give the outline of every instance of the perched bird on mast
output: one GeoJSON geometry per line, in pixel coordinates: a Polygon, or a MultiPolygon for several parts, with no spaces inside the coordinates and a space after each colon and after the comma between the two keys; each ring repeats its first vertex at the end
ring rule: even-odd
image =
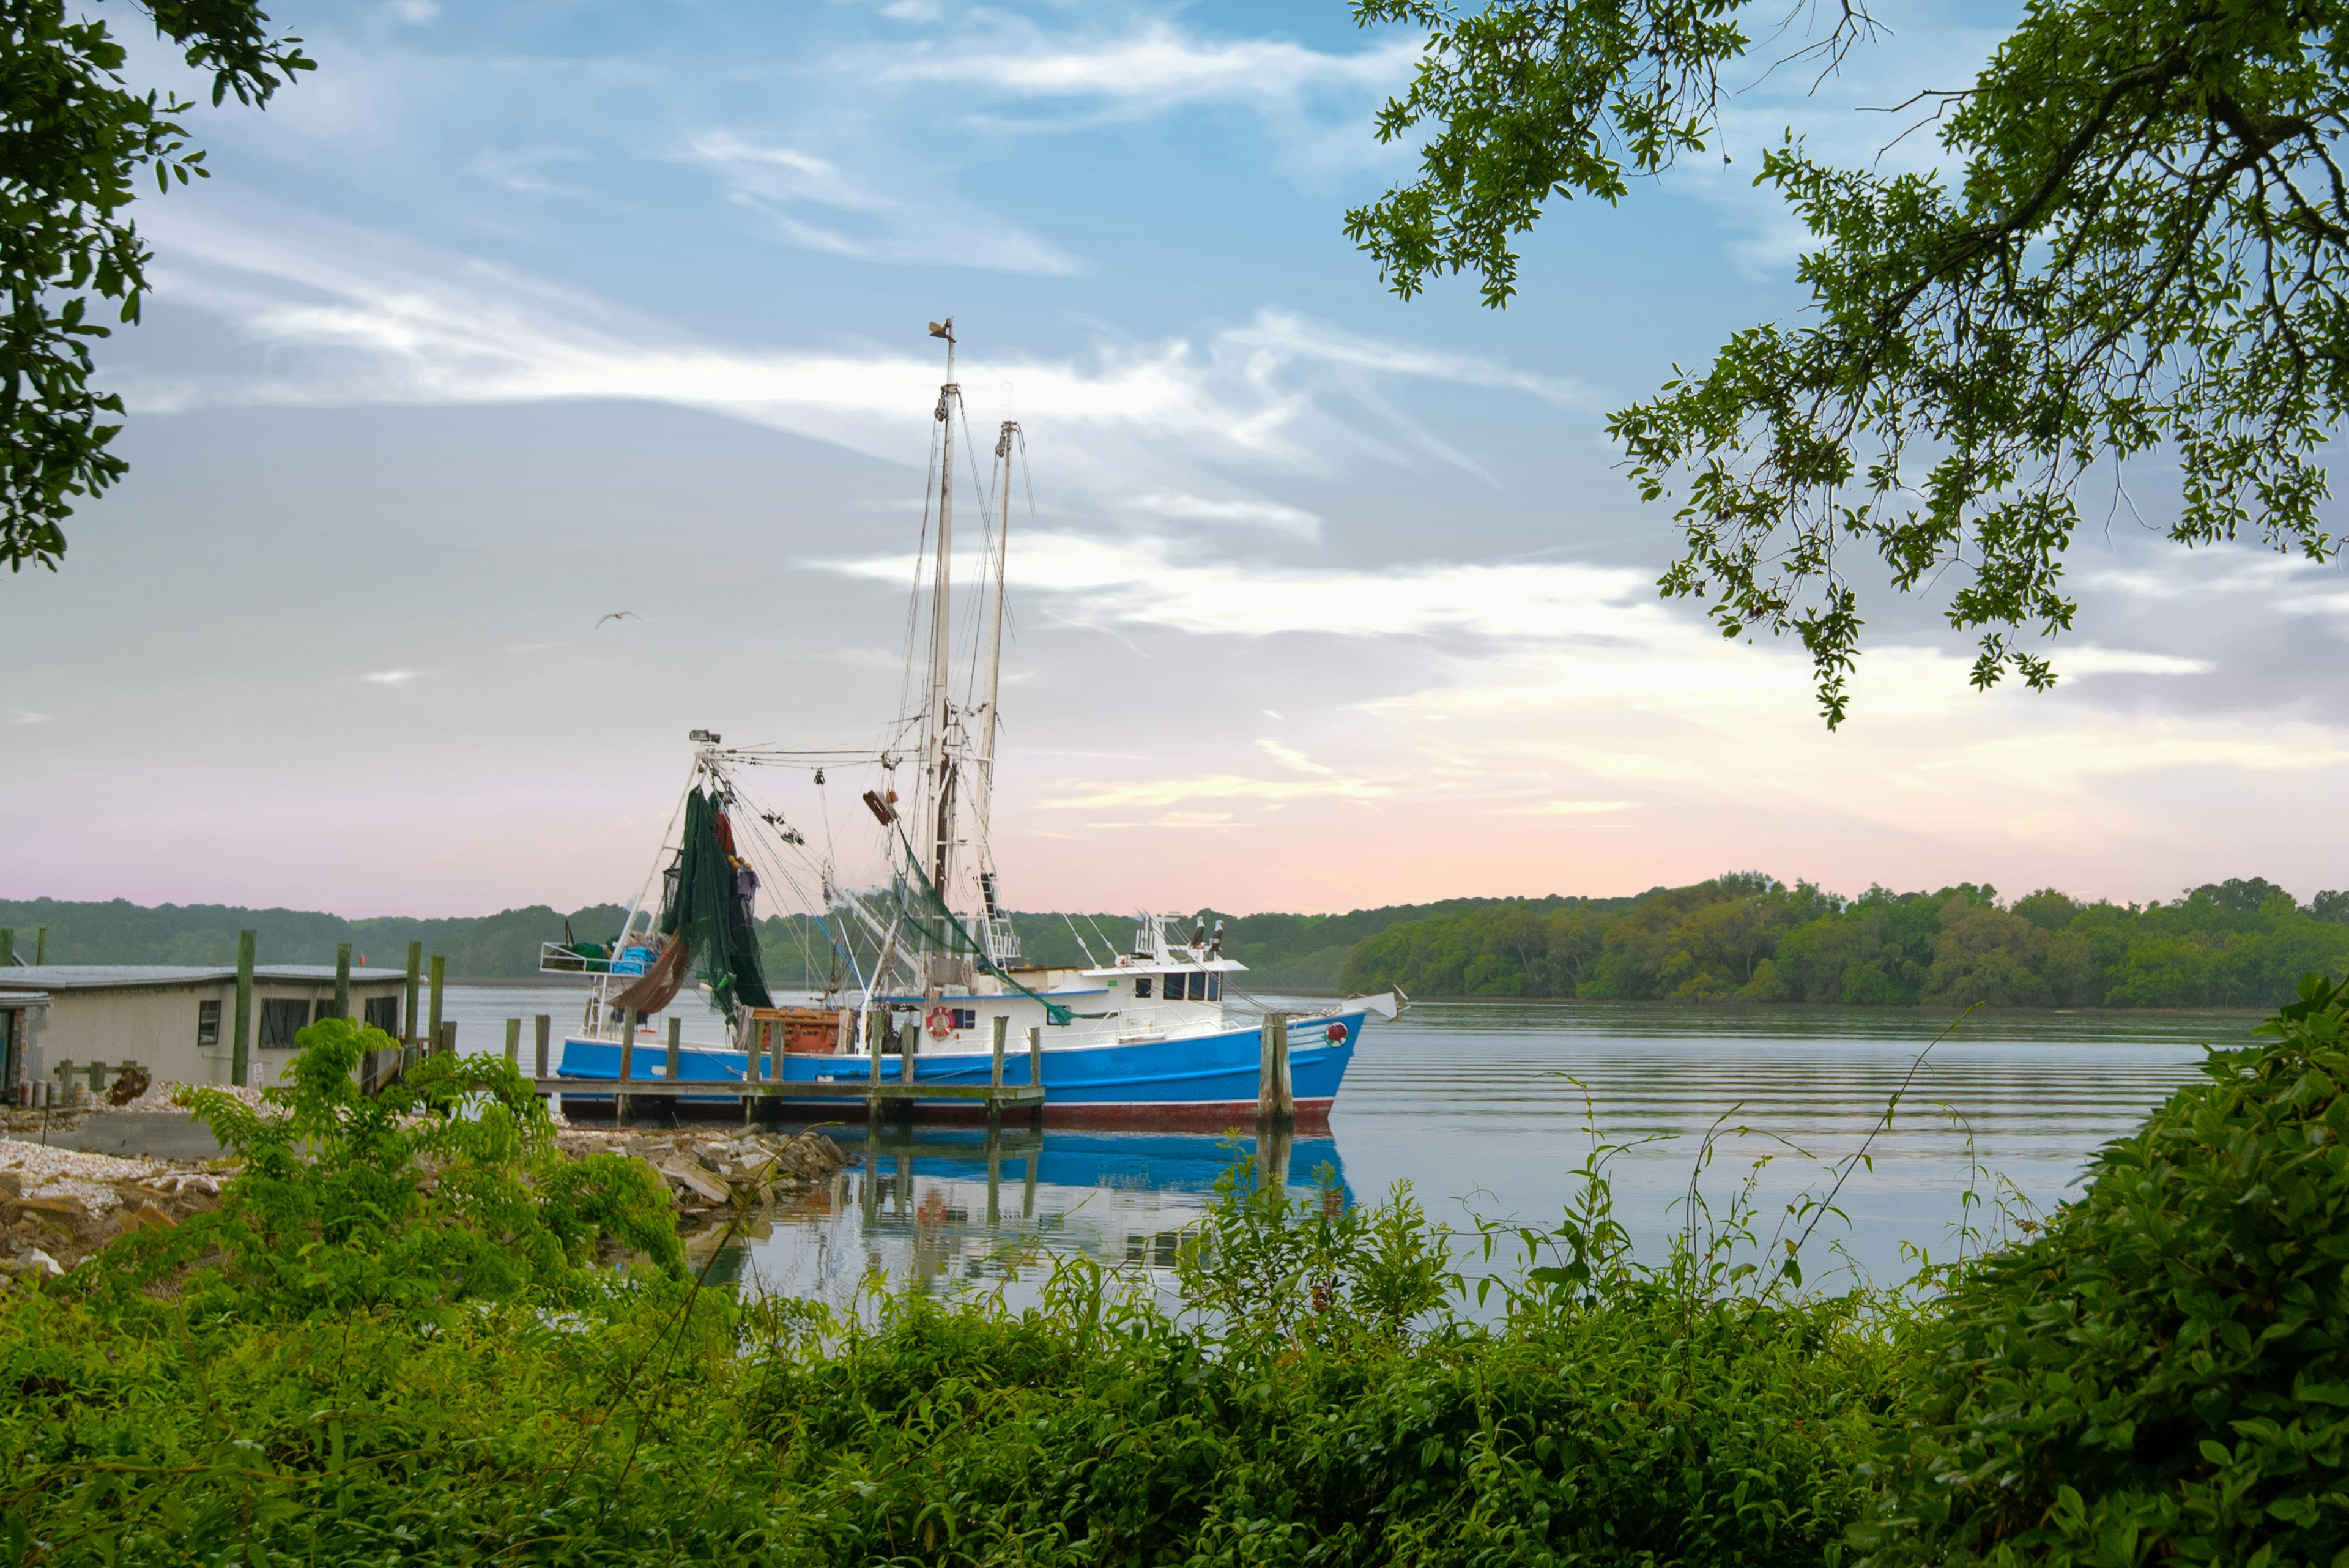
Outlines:
{"type": "Polygon", "coordinates": [[[944,323],[933,322],[928,323],[928,332],[930,336],[947,340],[950,343],[955,341],[953,331],[953,319],[950,316],[944,323]]]}

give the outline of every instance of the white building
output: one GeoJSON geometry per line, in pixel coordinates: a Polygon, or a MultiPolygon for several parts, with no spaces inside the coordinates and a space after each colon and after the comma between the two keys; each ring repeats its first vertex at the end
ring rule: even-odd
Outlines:
{"type": "MultiPolygon", "coordinates": [[[[47,965],[0,967],[0,1020],[25,1019],[0,1042],[7,1047],[5,1086],[51,1077],[61,1064],[139,1063],[158,1081],[227,1084],[232,1081],[237,971],[232,967],[47,965]],[[47,1003],[47,1018],[36,1028],[27,999],[36,996],[47,1003]]],[[[294,1050],[296,1031],[333,1012],[336,972],[331,965],[268,965],[254,967],[248,1083],[257,1087],[274,1082],[294,1050]]],[[[404,971],[355,967],[350,975],[350,1012],[354,1017],[398,1037],[406,977],[404,971]]]]}

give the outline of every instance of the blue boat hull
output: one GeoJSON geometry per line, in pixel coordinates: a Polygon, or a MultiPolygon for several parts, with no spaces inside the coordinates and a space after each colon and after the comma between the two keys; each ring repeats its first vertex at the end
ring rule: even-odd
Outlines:
{"type": "MultiPolygon", "coordinates": [[[[1042,1054],[1046,1121],[1096,1126],[1224,1126],[1254,1116],[1261,1054],[1260,1029],[1250,1026],[1182,1039],[1046,1048],[1042,1054]]],[[[1352,1012],[1291,1025],[1289,1055],[1293,1097],[1300,1122],[1325,1120],[1358,1042],[1364,1013],[1352,1012]]],[[[570,1039],[564,1042],[558,1073],[587,1093],[620,1079],[621,1047],[615,1042],[570,1039]]],[[[867,1082],[870,1058],[772,1054],[765,1058],[766,1076],[782,1082],[867,1082]]],[[[991,1054],[967,1051],[915,1054],[915,1082],[981,1085],[990,1082],[991,1054]]],[[[743,1052],[695,1047],[680,1051],[678,1082],[731,1085],[744,1082],[748,1059],[743,1052]]],[[[650,1040],[636,1048],[630,1065],[631,1081],[666,1080],[667,1046],[650,1040]]],[[[1004,1082],[1024,1087],[1030,1080],[1026,1052],[1014,1050],[1004,1059],[1004,1082]]],[[[977,1111],[968,1102],[916,1101],[925,1113],[977,1111]]],[[[902,1059],[891,1054],[881,1059],[885,1081],[901,1081],[902,1059]]],[[[774,1097],[791,1104],[787,1087],[774,1097]]],[[[838,1108],[838,1101],[806,1101],[838,1108]]]]}

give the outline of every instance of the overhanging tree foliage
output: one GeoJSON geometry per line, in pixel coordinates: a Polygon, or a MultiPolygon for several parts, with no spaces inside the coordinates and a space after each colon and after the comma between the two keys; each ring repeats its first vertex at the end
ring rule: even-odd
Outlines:
{"type": "MultiPolygon", "coordinates": [[[[1757,182],[1780,191],[1816,240],[1798,270],[1814,300],[1809,320],[1737,333],[1711,364],[1609,419],[1644,497],[1675,499],[1685,546],[1660,583],[1666,596],[1703,597],[1724,636],[1795,632],[1808,649],[1827,723],[1842,722],[1863,622],[1858,594],[1837,550],[1872,552],[1902,592],[1948,587],[1947,619],[1980,638],[1972,683],[1985,689],[2011,671],[2044,690],[2056,674],[2027,639],[2067,629],[2077,609],[2063,581],[2080,483],[2092,469],[2158,449],[2177,462],[2183,494],[2168,536],[2188,545],[2247,537],[2323,561],[2338,547],[2321,516],[2327,479],[2315,453],[2349,400],[2349,188],[2334,146],[2349,119],[2349,9],[2335,3],[2186,0],[2040,0],[1971,85],[1912,99],[1948,152],[1952,175],[1838,168],[1812,160],[1793,135],[1766,155],[1757,182]]],[[[1440,274],[1473,272],[1496,308],[1516,290],[1516,243],[1554,197],[1620,201],[1631,176],[1655,173],[1717,140],[1722,70],[1749,54],[1744,0],[1495,3],[1471,14],[1429,0],[1354,0],[1358,21],[1425,28],[1430,38],[1413,85],[1381,112],[1381,139],[1427,134],[1419,178],[1349,213],[1346,227],[1405,298],[1440,274]]],[[[1875,27],[1857,0],[1847,0],[1810,62],[1831,69],[1875,27]]]]}
{"type": "MultiPolygon", "coordinates": [[[[6,314],[0,325],[0,559],[15,572],[28,564],[54,567],[67,546],[62,526],[76,497],[100,493],[128,470],[109,448],[123,408],[119,396],[92,387],[91,340],[109,335],[98,301],[114,301],[119,321],[138,320],[151,256],[125,213],[140,173],[151,171],[160,191],[209,173],[178,119],[192,103],[130,88],[124,78],[125,51],[103,21],[70,12],[62,0],[0,0],[0,288],[6,314]]],[[[274,37],[255,0],[135,0],[137,7],[195,68],[211,73],[215,105],[233,93],[243,104],[263,104],[297,71],[313,68],[295,36],[274,37]]]]}

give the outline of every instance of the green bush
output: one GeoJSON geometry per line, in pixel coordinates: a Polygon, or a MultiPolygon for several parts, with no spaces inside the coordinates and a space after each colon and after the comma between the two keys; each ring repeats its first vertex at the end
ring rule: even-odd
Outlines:
{"type": "Polygon", "coordinates": [[[2122,1565],[2167,1560],[2270,1567],[2349,1563],[2349,1151],[2348,991],[2312,974],[2252,1048],[2211,1054],[2207,1083],[2179,1091],[2135,1133],[2100,1152],[2084,1194],[2026,1243],[1993,1253],[1959,1274],[1940,1311],[1921,1320],[1904,1347],[1916,1360],[1922,1403],[1889,1449],[1883,1508],[1863,1533],[1874,1565],[1974,1563],[2122,1565]]]}
{"type": "Polygon", "coordinates": [[[513,1301],[529,1293],[560,1304],[607,1278],[591,1266],[607,1239],[676,1272],[681,1255],[665,1185],[643,1162],[605,1154],[569,1162],[554,1148],[547,1110],[512,1066],[492,1057],[428,1056],[377,1096],[361,1096],[354,1075],[366,1052],[396,1046],[383,1033],[335,1018],[302,1029],[282,1083],[263,1091],[267,1116],[221,1089],[192,1089],[191,1109],[243,1164],[219,1208],[170,1230],[134,1232],[75,1275],[78,1284],[124,1302],[149,1298],[166,1288],[201,1315],[274,1318],[391,1308],[412,1314],[474,1300],[513,1301]]]}

